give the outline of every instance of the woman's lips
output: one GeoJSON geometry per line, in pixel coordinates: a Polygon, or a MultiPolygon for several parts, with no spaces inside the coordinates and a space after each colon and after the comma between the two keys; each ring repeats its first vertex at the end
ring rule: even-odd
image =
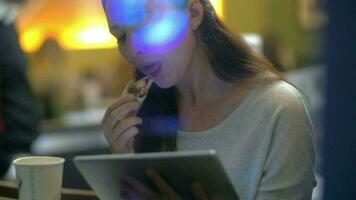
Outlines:
{"type": "Polygon", "coordinates": [[[154,62],[154,63],[147,65],[144,66],[143,69],[145,73],[146,74],[150,76],[151,78],[155,78],[159,76],[161,72],[161,63],[159,62],[154,62]]]}

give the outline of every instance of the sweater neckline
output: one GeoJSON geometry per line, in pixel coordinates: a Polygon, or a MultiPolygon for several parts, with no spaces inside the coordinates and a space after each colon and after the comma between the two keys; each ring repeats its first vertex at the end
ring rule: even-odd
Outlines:
{"type": "Polygon", "coordinates": [[[205,130],[197,131],[191,131],[177,130],[178,135],[190,137],[197,137],[200,135],[206,136],[214,133],[222,127],[232,119],[234,118],[232,116],[240,115],[237,113],[242,113],[248,106],[252,101],[254,97],[258,94],[265,84],[267,80],[260,80],[254,87],[248,95],[243,99],[241,103],[237,105],[229,115],[214,126],[205,130]]]}

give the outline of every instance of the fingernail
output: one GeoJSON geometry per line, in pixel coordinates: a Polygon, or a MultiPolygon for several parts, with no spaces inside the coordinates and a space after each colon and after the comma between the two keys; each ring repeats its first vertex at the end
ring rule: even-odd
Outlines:
{"type": "Polygon", "coordinates": [[[120,185],[121,183],[121,188],[125,189],[126,190],[132,189],[133,188],[130,184],[130,183],[125,180],[121,180],[120,185]]]}

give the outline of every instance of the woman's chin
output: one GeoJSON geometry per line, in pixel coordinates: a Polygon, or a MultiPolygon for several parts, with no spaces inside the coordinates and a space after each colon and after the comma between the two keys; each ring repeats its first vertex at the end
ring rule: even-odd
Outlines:
{"type": "Polygon", "coordinates": [[[157,86],[160,88],[165,89],[169,88],[175,85],[173,83],[161,80],[154,80],[154,82],[156,85],[157,86]]]}

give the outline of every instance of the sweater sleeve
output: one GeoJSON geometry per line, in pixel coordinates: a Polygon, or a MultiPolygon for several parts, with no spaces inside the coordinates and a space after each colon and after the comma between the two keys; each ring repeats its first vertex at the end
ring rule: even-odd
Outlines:
{"type": "Polygon", "coordinates": [[[313,189],[316,184],[314,173],[314,162],[315,152],[313,132],[311,121],[302,98],[299,92],[293,88],[282,88],[279,92],[278,105],[271,121],[270,131],[272,131],[270,145],[265,163],[262,178],[258,190],[256,199],[263,200],[275,199],[294,200],[302,200],[311,199],[313,189]]]}

